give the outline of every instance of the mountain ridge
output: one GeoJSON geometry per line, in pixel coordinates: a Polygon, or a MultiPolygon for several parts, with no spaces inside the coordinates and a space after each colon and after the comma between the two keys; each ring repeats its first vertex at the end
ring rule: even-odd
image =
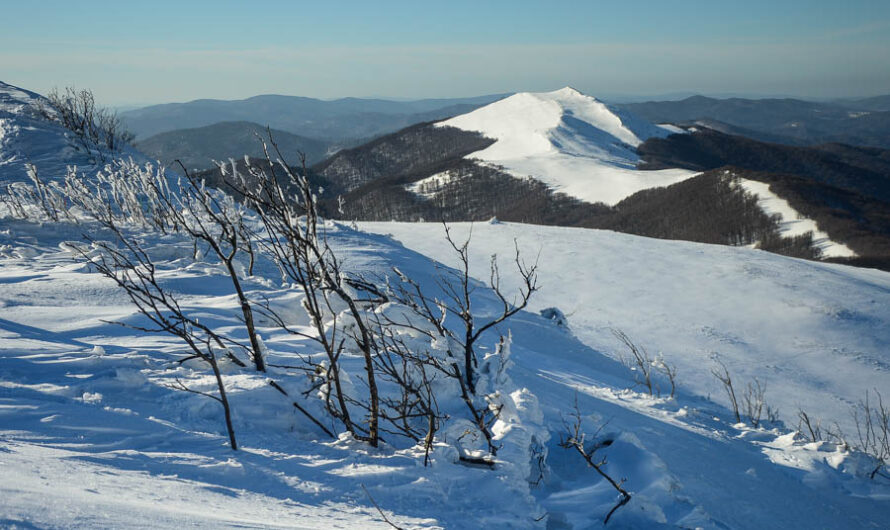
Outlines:
{"type": "Polygon", "coordinates": [[[480,96],[467,98],[419,100],[404,102],[380,99],[344,98],[329,101],[302,96],[272,95],[255,96],[239,100],[202,99],[183,103],[166,103],[123,112],[119,115],[127,127],[140,139],[163,132],[185,128],[194,128],[226,121],[251,121],[306,137],[337,140],[369,137],[400,129],[413,123],[452,116],[503,97],[503,95],[480,96]]]}
{"type": "Polygon", "coordinates": [[[517,177],[532,176],[556,190],[585,201],[613,204],[640,190],[674,183],[693,176],[692,171],[670,170],[642,173],[635,169],[639,159],[634,148],[644,140],[654,136],[666,136],[675,131],[654,125],[569,87],[557,91],[538,93],[518,93],[460,116],[443,121],[440,125],[477,133],[495,140],[493,145],[467,156],[485,163],[496,164],[517,177]]]}
{"type": "Polygon", "coordinates": [[[284,153],[293,154],[299,152],[306,154],[308,164],[314,164],[340,148],[336,143],[304,137],[276,129],[268,130],[260,124],[244,121],[236,122],[221,122],[201,127],[164,132],[136,142],[135,146],[146,155],[158,160],[167,167],[172,167],[175,160],[180,160],[188,169],[207,169],[213,167],[213,162],[246,156],[260,158],[263,154],[259,138],[265,138],[269,132],[284,153]]]}
{"type": "Polygon", "coordinates": [[[783,143],[811,145],[832,142],[890,148],[890,112],[882,107],[889,96],[837,102],[819,102],[788,98],[747,99],[738,97],[722,99],[697,95],[675,101],[652,101],[617,105],[656,123],[667,122],[678,124],[691,124],[698,120],[713,120],[766,135],[783,143]]]}

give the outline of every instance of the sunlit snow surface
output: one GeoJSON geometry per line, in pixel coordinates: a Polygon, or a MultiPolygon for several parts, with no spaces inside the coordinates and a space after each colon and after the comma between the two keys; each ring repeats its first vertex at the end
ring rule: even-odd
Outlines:
{"type": "MultiPolygon", "coordinates": [[[[864,462],[833,444],[805,444],[781,426],[768,430],[735,425],[709,369],[717,353],[740,382],[757,376],[768,382],[767,396],[793,428],[797,407],[849,428],[848,406],[870,387],[888,394],[888,354],[890,343],[890,274],[795,260],[751,250],[655,240],[600,231],[506,224],[476,225],[471,249],[473,275],[487,280],[489,255],[501,253],[504,287],[511,287],[508,262],[516,238],[527,260],[540,255],[540,290],[528,311],[483,337],[481,351],[490,353],[500,333],[513,335],[511,376],[517,410],[507,412],[495,429],[507,441],[493,470],[458,465],[452,445],[438,442],[426,468],[419,448],[393,440],[375,451],[347,438],[328,440],[267,383],[273,377],[297,395],[306,376],[280,367],[261,374],[226,363],[223,370],[241,450],[230,451],[216,401],[171,388],[179,379],[198,389],[213,390],[213,381],[194,363],[177,364],[185,350],[179,340],[114,324],[146,325],[123,294],[109,281],[74,260],[69,242],[82,240],[83,225],[14,222],[0,213],[0,528],[387,528],[373,502],[402,528],[596,528],[614,504],[615,493],[574,454],[558,447],[565,417],[573,402],[612,445],[600,451],[614,477],[623,478],[634,499],[614,515],[608,528],[882,528],[890,510],[890,483],[863,479],[864,462]],[[679,390],[675,400],[642,395],[631,372],[615,360],[621,350],[610,332],[614,326],[678,367],[679,390]],[[547,453],[545,468],[510,439],[536,435],[547,453]],[[554,305],[568,315],[568,330],[535,312],[554,305]]],[[[328,223],[325,230],[345,269],[372,277],[390,274],[394,265],[431,291],[441,270],[430,257],[453,264],[439,224],[362,224],[368,230],[393,234],[401,241],[328,223]]],[[[162,262],[161,280],[201,322],[244,340],[236,296],[220,266],[194,259],[195,248],[177,237],[143,233],[142,244],[162,262]]],[[[39,169],[49,179],[67,164],[86,162],[57,127],[7,111],[0,154],[0,179],[23,179],[21,155],[45,145],[39,169]]],[[[243,285],[253,300],[266,296],[294,327],[308,330],[299,292],[280,286],[275,269],[261,266],[243,285]]],[[[260,329],[272,364],[295,365],[311,346],[260,319],[260,329]]],[[[475,285],[474,309],[478,315],[491,315],[501,304],[482,284],[475,285]]],[[[360,374],[361,357],[345,356],[344,369],[360,374]]],[[[321,415],[318,398],[297,397],[321,415]]],[[[454,236],[463,237],[470,225],[457,225],[454,236]]]]}
{"type": "MultiPolygon", "coordinates": [[[[534,310],[555,306],[567,315],[573,333],[588,345],[616,357],[621,351],[609,328],[621,329],[642,345],[679,365],[681,386],[723,401],[722,389],[710,372],[716,355],[744,382],[755,375],[767,381],[769,401],[788,418],[795,418],[798,408],[820,410],[820,414],[837,420],[850,433],[849,404],[858,400],[869,387],[890,391],[890,273],[788,258],[758,250],[646,238],[600,230],[504,223],[452,224],[456,237],[463,238],[471,228],[475,261],[480,279],[486,279],[488,259],[493,252],[509,257],[516,240],[529,261],[539,256],[542,288],[531,305],[534,310]]],[[[450,265],[455,265],[447,247],[440,244],[442,226],[430,223],[360,223],[361,227],[375,232],[392,234],[408,247],[450,265]]]]}
{"type": "MultiPolygon", "coordinates": [[[[361,487],[365,486],[386,512],[405,528],[545,528],[596,528],[615,500],[608,487],[558,444],[564,418],[574,399],[614,442],[604,454],[614,475],[626,478],[635,499],[617,513],[610,527],[657,527],[748,528],[809,526],[851,528],[879,526],[889,507],[888,485],[856,476],[856,461],[834,446],[808,445],[790,440],[785,433],[736,427],[725,408],[701,397],[709,392],[718,403],[724,402],[708,372],[711,354],[718,351],[740,382],[756,374],[769,381],[768,399],[793,418],[795,403],[829,417],[846,417],[844,402],[869,385],[886,388],[890,274],[803,262],[756,251],[653,240],[611,233],[507,224],[481,225],[474,228],[473,267],[484,278],[490,252],[509,256],[515,236],[529,258],[541,249],[541,290],[531,310],[554,304],[568,314],[569,331],[532,312],[520,313],[512,324],[514,360],[511,377],[540,401],[540,426],[550,432],[548,470],[535,487],[511,471],[510,454],[494,471],[455,465],[447,448],[437,448],[431,468],[423,468],[420,451],[386,446],[376,452],[349,441],[328,442],[257,375],[228,366],[226,376],[242,450],[234,454],[226,446],[218,405],[209,399],[167,388],[178,377],[194,377],[188,368],[165,362],[183,351],[177,340],[117,326],[106,321],[141,322],[122,294],[101,277],[76,264],[59,243],[77,238],[75,227],[34,225],[0,220],[0,458],[5,480],[0,482],[0,522],[38,528],[153,527],[386,527],[361,487]],[[619,349],[608,328],[617,327],[679,366],[680,392],[675,400],[651,398],[634,391],[633,374],[613,360],[619,349]]],[[[209,325],[237,330],[237,302],[219,267],[189,264],[190,246],[150,238],[152,247],[183,263],[163,277],[209,325]]],[[[393,265],[429,287],[436,272],[433,262],[392,240],[330,225],[329,238],[349,269],[385,275],[393,265]]],[[[439,225],[380,223],[366,228],[395,234],[408,245],[449,262],[439,225]]],[[[295,364],[300,346],[271,326],[261,331],[275,363],[295,364]]],[[[483,315],[499,303],[479,286],[476,310],[483,315]]],[[[281,308],[299,312],[299,297],[272,294],[281,308]]],[[[248,294],[270,293],[263,273],[247,284],[248,294]]],[[[271,377],[287,380],[285,371],[272,370],[271,377]]],[[[458,225],[454,234],[461,238],[468,225],[458,225]]]]}
{"type": "MultiPolygon", "coordinates": [[[[0,81],[0,186],[4,187],[11,182],[27,180],[26,164],[34,164],[41,178],[50,179],[63,177],[68,166],[77,167],[79,171],[90,172],[98,169],[105,163],[84,152],[83,148],[73,139],[73,135],[57,124],[50,123],[41,117],[39,108],[43,99],[40,95],[0,81]]],[[[138,162],[147,162],[148,158],[130,147],[125,147],[123,152],[116,153],[117,157],[131,158],[138,162]]]]}
{"type": "Polygon", "coordinates": [[[518,177],[531,176],[544,182],[556,190],[588,202],[601,202],[612,205],[641,190],[669,185],[690,178],[695,172],[679,169],[641,171],[634,169],[640,159],[633,149],[650,137],[664,137],[676,131],[654,125],[623,111],[611,107],[594,98],[568,88],[546,93],[519,93],[466,114],[444,121],[440,125],[478,132],[497,141],[490,146],[467,157],[502,166],[518,177]]]}

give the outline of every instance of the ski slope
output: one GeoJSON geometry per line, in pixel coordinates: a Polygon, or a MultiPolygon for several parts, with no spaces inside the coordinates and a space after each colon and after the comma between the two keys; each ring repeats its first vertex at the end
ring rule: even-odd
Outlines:
{"type": "Polygon", "coordinates": [[[560,90],[544,93],[520,93],[440,123],[440,125],[478,132],[497,141],[485,149],[472,153],[467,157],[501,166],[518,177],[531,176],[544,182],[555,190],[588,202],[601,202],[612,205],[641,190],[669,185],[689,178],[696,173],[687,170],[673,169],[654,171],[639,171],[635,169],[639,159],[634,148],[650,137],[664,137],[675,131],[657,126],[630,114],[610,107],[596,99],[567,87],[560,90]]]}

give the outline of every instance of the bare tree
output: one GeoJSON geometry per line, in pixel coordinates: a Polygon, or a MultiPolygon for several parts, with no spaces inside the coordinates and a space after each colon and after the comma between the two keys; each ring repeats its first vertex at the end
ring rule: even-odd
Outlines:
{"type": "Polygon", "coordinates": [[[515,244],[514,262],[521,285],[517,294],[511,301],[501,285],[501,276],[497,256],[491,255],[488,285],[500,303],[500,308],[493,316],[482,320],[473,311],[473,297],[476,287],[469,271],[469,249],[471,235],[462,243],[455,242],[448,225],[444,223],[446,240],[458,256],[459,264],[457,269],[441,269],[436,283],[443,294],[443,299],[428,296],[418,284],[399,271],[395,271],[402,281],[394,293],[396,299],[413,309],[422,320],[431,324],[439,336],[451,339],[459,345],[463,368],[462,376],[470,394],[474,394],[476,385],[475,371],[478,366],[476,344],[485,332],[502,323],[524,309],[537,288],[537,263],[529,264],[523,260],[517,244],[515,244]],[[460,323],[456,330],[445,322],[449,316],[456,317],[460,323]]]}
{"type": "Polygon", "coordinates": [[[254,236],[245,222],[246,212],[231,197],[206,188],[204,183],[191,175],[183,165],[179,163],[185,177],[173,191],[152,181],[151,185],[155,186],[154,192],[163,209],[165,221],[170,225],[170,229],[187,235],[197,243],[205,244],[222,263],[236,293],[250,344],[250,351],[256,370],[262,372],[266,370],[264,355],[254,320],[252,304],[245,294],[237,264],[239,254],[243,251],[249,255],[252,270],[254,255],[252,240],[254,236]]]}
{"type": "Polygon", "coordinates": [[[470,236],[462,243],[455,242],[450,227],[445,224],[445,239],[458,256],[459,264],[458,269],[442,269],[435,283],[442,294],[442,298],[433,297],[425,292],[421,285],[397,269],[393,269],[400,281],[389,286],[392,298],[411,309],[416,319],[389,320],[385,323],[390,326],[409,328],[447,346],[446,357],[428,356],[423,362],[438,373],[457,384],[461,399],[466,406],[473,423],[485,439],[490,455],[496,455],[498,450],[491,429],[500,412],[499,406],[477,402],[475,373],[479,364],[475,347],[485,332],[506,321],[527,306],[532,295],[537,289],[537,264],[528,264],[523,261],[517,243],[514,261],[521,286],[513,301],[509,300],[501,285],[501,276],[496,256],[491,257],[488,285],[500,303],[500,309],[492,316],[482,320],[473,313],[473,298],[476,287],[470,275],[469,256],[470,236]],[[450,319],[458,321],[456,326],[450,323],[450,319]]]}
{"type": "Polygon", "coordinates": [[[381,430],[404,436],[424,445],[426,465],[441,418],[433,385],[435,378],[433,371],[429,370],[433,356],[428,350],[419,350],[408,344],[400,333],[401,328],[390,324],[390,320],[377,311],[369,316],[380,349],[375,357],[375,365],[382,381],[390,383],[396,390],[390,394],[381,396],[380,418],[386,422],[389,427],[381,427],[381,430]]]}
{"type": "MultiPolygon", "coordinates": [[[[363,300],[351,293],[369,287],[350,279],[342,268],[339,260],[328,244],[323,230],[319,233],[320,223],[316,195],[309,182],[304,155],[300,155],[302,171],[291,170],[270,134],[270,142],[277,156],[274,161],[264,141],[263,146],[269,170],[249,163],[242,174],[233,162],[230,185],[258,215],[267,234],[258,247],[278,266],[283,276],[300,287],[305,294],[304,306],[317,333],[309,335],[291,327],[266,304],[265,313],[290,333],[313,340],[322,347],[328,361],[327,366],[316,366],[332,387],[336,405],[328,401],[329,410],[353,436],[376,447],[379,440],[380,409],[374,359],[379,347],[362,308],[363,300]],[[350,400],[343,389],[340,373],[340,361],[347,339],[356,345],[365,360],[365,383],[368,388],[368,416],[367,429],[362,429],[352,418],[348,404],[350,400]],[[351,319],[351,330],[338,328],[336,318],[328,328],[328,315],[335,316],[333,299],[345,304],[351,319]]],[[[225,164],[219,168],[227,172],[225,164]]]]}

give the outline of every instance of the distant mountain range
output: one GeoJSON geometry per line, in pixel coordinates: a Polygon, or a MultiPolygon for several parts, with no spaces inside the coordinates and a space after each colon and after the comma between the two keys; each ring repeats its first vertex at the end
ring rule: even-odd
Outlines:
{"type": "Polygon", "coordinates": [[[333,141],[367,138],[398,130],[415,123],[455,116],[500,99],[506,95],[491,95],[467,98],[441,99],[428,99],[412,101],[396,101],[377,99],[346,98],[328,101],[305,97],[274,95],[261,95],[242,100],[229,101],[206,99],[183,103],[162,104],[124,112],[120,116],[126,127],[140,139],[164,132],[180,129],[201,127],[221,122],[247,121],[267,126],[304,137],[333,141]]]}
{"type": "Polygon", "coordinates": [[[859,110],[882,111],[890,111],[890,94],[866,98],[842,99],[835,102],[840,105],[859,110]]]}
{"type": "MultiPolygon", "coordinates": [[[[289,145],[302,145],[312,160],[338,147],[358,145],[377,136],[393,132],[417,123],[439,120],[465,114],[508,96],[500,94],[468,98],[403,101],[351,98],[327,101],[303,97],[268,95],[233,101],[205,100],[151,106],[121,113],[121,118],[128,129],[136,135],[139,146],[151,157],[167,161],[177,158],[190,160],[194,167],[209,168],[209,159],[258,154],[253,134],[257,127],[271,126],[282,139],[287,132],[303,140],[288,139],[289,145]],[[211,128],[221,122],[228,125],[211,128]]],[[[765,142],[804,146],[835,142],[857,145],[890,148],[890,95],[866,98],[816,102],[793,99],[723,99],[695,96],[675,101],[656,101],[610,105],[615,113],[627,112],[648,122],[699,126],[733,135],[743,136],[765,142]]]]}
{"type": "Polygon", "coordinates": [[[746,99],[740,98],[718,99],[701,96],[694,96],[678,101],[659,101],[623,104],[618,106],[654,123],[699,124],[733,133],[742,133],[760,140],[778,142],[794,145],[811,145],[833,142],[890,148],[890,96],[853,100],[845,100],[831,103],[815,102],[792,99],[746,99]]]}
{"type": "MultiPolygon", "coordinates": [[[[159,161],[168,167],[173,167],[176,160],[180,160],[187,169],[206,169],[213,166],[213,161],[224,161],[233,157],[239,158],[245,155],[252,157],[263,157],[263,151],[259,138],[268,138],[265,126],[250,122],[222,122],[202,127],[165,132],[136,142],[135,146],[143,153],[159,161]]],[[[306,154],[308,163],[318,162],[339,149],[341,145],[334,142],[303,137],[273,128],[270,132],[282,152],[294,157],[298,151],[306,154]]]]}
{"type": "MultiPolygon", "coordinates": [[[[611,106],[569,88],[550,93],[518,94],[450,120],[417,124],[354,148],[345,149],[310,168],[312,181],[324,188],[324,214],[334,219],[386,221],[485,221],[494,217],[507,221],[607,229],[647,236],[731,245],[755,245],[765,250],[806,258],[827,258],[869,266],[890,267],[890,150],[833,144],[813,148],[762,142],[697,126],[684,128],[657,127],[622,108],[611,106]]],[[[211,171],[205,175],[218,184],[223,176],[211,171]]]]}
{"type": "MultiPolygon", "coordinates": [[[[805,141],[767,131],[763,123],[778,123],[804,113],[817,124],[882,116],[881,106],[883,98],[818,104],[788,100],[716,100],[693,98],[678,102],[633,104],[610,105],[569,88],[547,93],[522,93],[503,98],[490,95],[491,103],[442,100],[399,102],[348,99],[329,103],[343,121],[353,112],[371,109],[378,114],[411,121],[426,112],[445,113],[464,105],[472,110],[446,120],[419,122],[351,148],[347,142],[296,135],[280,128],[271,132],[290,163],[297,163],[296,151],[307,153],[312,181],[321,188],[325,216],[347,220],[487,220],[493,217],[511,221],[607,229],[653,237],[735,245],[749,245],[793,256],[837,259],[851,263],[890,268],[890,149],[840,144],[804,146],[805,141]],[[634,113],[636,109],[669,113],[652,122],[634,113]],[[686,121],[676,118],[701,112],[696,107],[716,115],[686,121]],[[683,126],[655,124],[673,120],[683,126]]],[[[161,133],[136,143],[141,151],[169,165],[178,158],[190,169],[208,167],[210,160],[263,156],[256,135],[265,133],[265,126],[249,121],[219,121],[205,126],[161,133]]],[[[0,142],[9,179],[25,179],[22,162],[41,160],[41,148],[64,152],[63,134],[54,134],[55,142],[39,141],[25,121],[40,119],[25,112],[19,101],[40,96],[7,86],[10,103],[0,106],[10,125],[0,142]]],[[[222,184],[222,175],[212,170],[201,174],[212,184],[222,184]]],[[[315,115],[330,126],[337,116],[325,121],[321,110],[315,115]]]]}

